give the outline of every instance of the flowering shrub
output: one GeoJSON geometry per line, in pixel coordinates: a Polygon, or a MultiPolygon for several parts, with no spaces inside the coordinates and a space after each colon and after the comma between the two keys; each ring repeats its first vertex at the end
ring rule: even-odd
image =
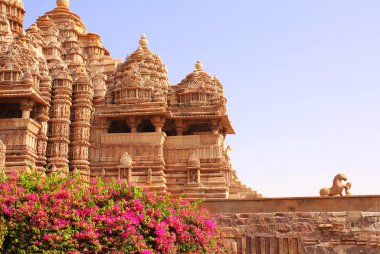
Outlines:
{"type": "Polygon", "coordinates": [[[173,201],[167,196],[157,196],[151,193],[147,193],[136,187],[130,186],[124,181],[120,181],[107,184],[98,179],[92,181],[88,184],[84,184],[77,176],[63,176],[57,173],[42,178],[41,173],[31,171],[14,177],[10,180],[0,180],[0,245],[3,253],[139,253],[143,254],[156,253],[223,253],[220,235],[215,222],[207,211],[201,210],[195,205],[182,200],[173,201]]]}

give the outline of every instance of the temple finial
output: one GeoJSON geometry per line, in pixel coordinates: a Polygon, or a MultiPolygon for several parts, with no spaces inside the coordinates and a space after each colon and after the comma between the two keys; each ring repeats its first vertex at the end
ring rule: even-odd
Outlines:
{"type": "Polygon", "coordinates": [[[70,2],[69,0],[58,0],[56,1],[57,7],[69,8],[70,2]]]}
{"type": "Polygon", "coordinates": [[[148,41],[146,35],[143,33],[139,42],[140,46],[143,47],[147,47],[148,43],[148,41]]]}
{"type": "Polygon", "coordinates": [[[201,62],[200,63],[199,59],[195,65],[196,70],[198,71],[202,71],[203,70],[203,66],[201,62]]]}

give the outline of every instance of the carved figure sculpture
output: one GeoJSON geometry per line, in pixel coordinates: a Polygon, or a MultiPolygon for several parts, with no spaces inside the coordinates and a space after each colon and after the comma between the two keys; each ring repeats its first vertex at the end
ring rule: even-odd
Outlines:
{"type": "MultiPolygon", "coordinates": [[[[320,195],[323,196],[336,196],[338,195],[343,196],[343,190],[347,188],[349,189],[351,187],[347,187],[347,185],[343,184],[342,181],[347,181],[347,178],[342,172],[334,177],[333,184],[331,188],[322,188],[320,191],[320,195]]],[[[351,184],[348,185],[351,186],[351,184]]]]}
{"type": "Polygon", "coordinates": [[[152,173],[152,169],[150,168],[148,169],[147,180],[147,184],[150,184],[148,185],[152,184],[152,180],[153,176],[152,173]]]}
{"type": "Polygon", "coordinates": [[[190,183],[198,183],[198,174],[197,170],[192,170],[190,173],[190,183]]]}
{"type": "Polygon", "coordinates": [[[345,194],[347,195],[351,195],[351,194],[350,190],[352,186],[351,182],[347,182],[345,188],[345,194]]]}

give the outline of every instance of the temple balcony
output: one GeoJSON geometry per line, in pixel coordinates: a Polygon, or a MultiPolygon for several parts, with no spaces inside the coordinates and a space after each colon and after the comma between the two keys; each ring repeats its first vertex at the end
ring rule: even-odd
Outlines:
{"type": "Polygon", "coordinates": [[[206,135],[196,135],[174,136],[170,136],[166,138],[165,147],[164,145],[165,159],[166,163],[170,164],[175,163],[187,163],[190,157],[194,152],[199,155],[201,161],[208,162],[216,162],[221,160],[223,155],[223,149],[224,139],[223,135],[219,134],[210,134],[206,135]]]}
{"type": "Polygon", "coordinates": [[[111,168],[119,165],[121,156],[126,152],[130,154],[136,166],[139,165],[159,165],[164,163],[163,146],[166,139],[166,134],[162,132],[152,132],[148,133],[108,133],[100,135],[100,141],[99,145],[93,146],[91,153],[93,158],[92,163],[95,167],[99,166],[106,168],[110,167],[111,168]]]}

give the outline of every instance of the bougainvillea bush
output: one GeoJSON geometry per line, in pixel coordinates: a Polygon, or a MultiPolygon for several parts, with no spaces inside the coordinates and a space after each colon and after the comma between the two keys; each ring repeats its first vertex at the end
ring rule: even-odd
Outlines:
{"type": "Polygon", "coordinates": [[[86,184],[75,176],[64,176],[58,173],[45,177],[39,172],[31,171],[15,176],[11,180],[1,179],[0,184],[0,244],[3,253],[139,253],[143,254],[154,253],[222,253],[223,249],[219,232],[215,222],[207,211],[199,209],[194,205],[182,200],[174,201],[167,196],[157,196],[151,193],[147,193],[136,187],[130,186],[124,181],[105,183],[98,179],[86,184]]]}

